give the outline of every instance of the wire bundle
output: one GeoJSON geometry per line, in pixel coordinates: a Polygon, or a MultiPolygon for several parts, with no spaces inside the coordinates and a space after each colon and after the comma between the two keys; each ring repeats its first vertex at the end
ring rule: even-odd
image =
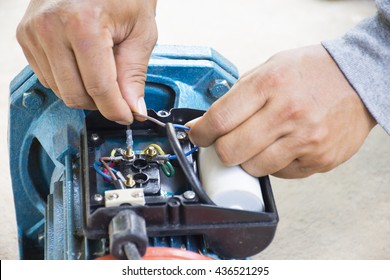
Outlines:
{"type": "MultiPolygon", "coordinates": [[[[168,161],[177,159],[194,192],[197,194],[201,202],[212,205],[216,205],[208,196],[201,185],[201,184],[190,163],[186,157],[198,150],[198,146],[195,146],[190,150],[184,153],[176,136],[176,129],[181,130],[190,131],[189,127],[180,124],[164,123],[152,117],[144,115],[138,113],[134,113],[134,116],[146,119],[162,127],[166,128],[168,139],[175,155],[167,155],[159,145],[155,144],[151,144],[140,153],[144,154],[149,147],[153,147],[158,153],[157,159],[164,162],[163,164],[159,163],[163,172],[168,178],[176,175],[172,164],[168,161]]],[[[120,151],[122,149],[114,149],[111,154],[111,157],[104,157],[100,158],[100,161],[95,162],[93,166],[97,173],[102,176],[110,182],[114,181],[114,183],[118,181],[117,175],[123,177],[120,172],[111,167],[107,164],[106,160],[111,160],[115,155],[116,151],[120,151]],[[101,168],[105,168],[109,174],[105,174],[101,168]]]]}

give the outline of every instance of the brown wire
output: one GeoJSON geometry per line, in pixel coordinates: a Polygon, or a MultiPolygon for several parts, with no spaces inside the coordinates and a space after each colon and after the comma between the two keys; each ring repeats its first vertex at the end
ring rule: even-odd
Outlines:
{"type": "Polygon", "coordinates": [[[107,164],[105,160],[108,160],[109,162],[110,158],[108,157],[101,157],[100,160],[101,164],[102,163],[109,173],[111,177],[114,181],[118,179],[117,178],[116,176],[109,165],[107,164]]]}
{"type": "Polygon", "coordinates": [[[145,115],[139,113],[133,112],[133,115],[136,117],[144,118],[145,119],[155,123],[156,124],[162,127],[166,127],[166,124],[152,117],[145,115]]]}

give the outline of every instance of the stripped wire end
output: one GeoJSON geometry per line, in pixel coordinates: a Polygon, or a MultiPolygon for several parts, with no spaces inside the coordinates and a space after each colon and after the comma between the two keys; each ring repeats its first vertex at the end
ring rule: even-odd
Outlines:
{"type": "Polygon", "coordinates": [[[134,153],[133,146],[133,140],[132,131],[130,127],[131,126],[127,126],[126,133],[126,148],[125,157],[128,159],[133,159],[135,155],[134,153]]]}

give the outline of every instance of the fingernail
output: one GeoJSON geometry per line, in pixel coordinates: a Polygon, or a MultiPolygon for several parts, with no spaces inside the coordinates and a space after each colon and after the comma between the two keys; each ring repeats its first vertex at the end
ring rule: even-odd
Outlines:
{"type": "Polygon", "coordinates": [[[142,97],[138,99],[137,106],[138,113],[145,115],[147,115],[146,103],[145,102],[144,97],[143,99],[142,97]]]}
{"type": "Polygon", "coordinates": [[[197,117],[199,118],[196,118],[186,123],[185,125],[189,127],[191,127],[202,117],[197,117]]]}
{"type": "Polygon", "coordinates": [[[117,121],[115,122],[121,125],[127,125],[131,124],[131,122],[127,122],[117,121]]]}

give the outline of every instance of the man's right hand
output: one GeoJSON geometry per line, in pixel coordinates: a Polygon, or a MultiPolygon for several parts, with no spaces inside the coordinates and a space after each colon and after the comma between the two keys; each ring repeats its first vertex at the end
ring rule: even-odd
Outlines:
{"type": "Polygon", "coordinates": [[[144,100],[144,89],[148,62],[153,48],[157,40],[157,30],[155,19],[156,0],[90,0],[80,1],[58,0],[32,0],[17,30],[17,38],[27,59],[43,86],[51,88],[56,95],[64,101],[66,105],[73,108],[98,109],[108,119],[128,124],[133,121],[132,112],[146,113],[146,108],[144,100]]]}

